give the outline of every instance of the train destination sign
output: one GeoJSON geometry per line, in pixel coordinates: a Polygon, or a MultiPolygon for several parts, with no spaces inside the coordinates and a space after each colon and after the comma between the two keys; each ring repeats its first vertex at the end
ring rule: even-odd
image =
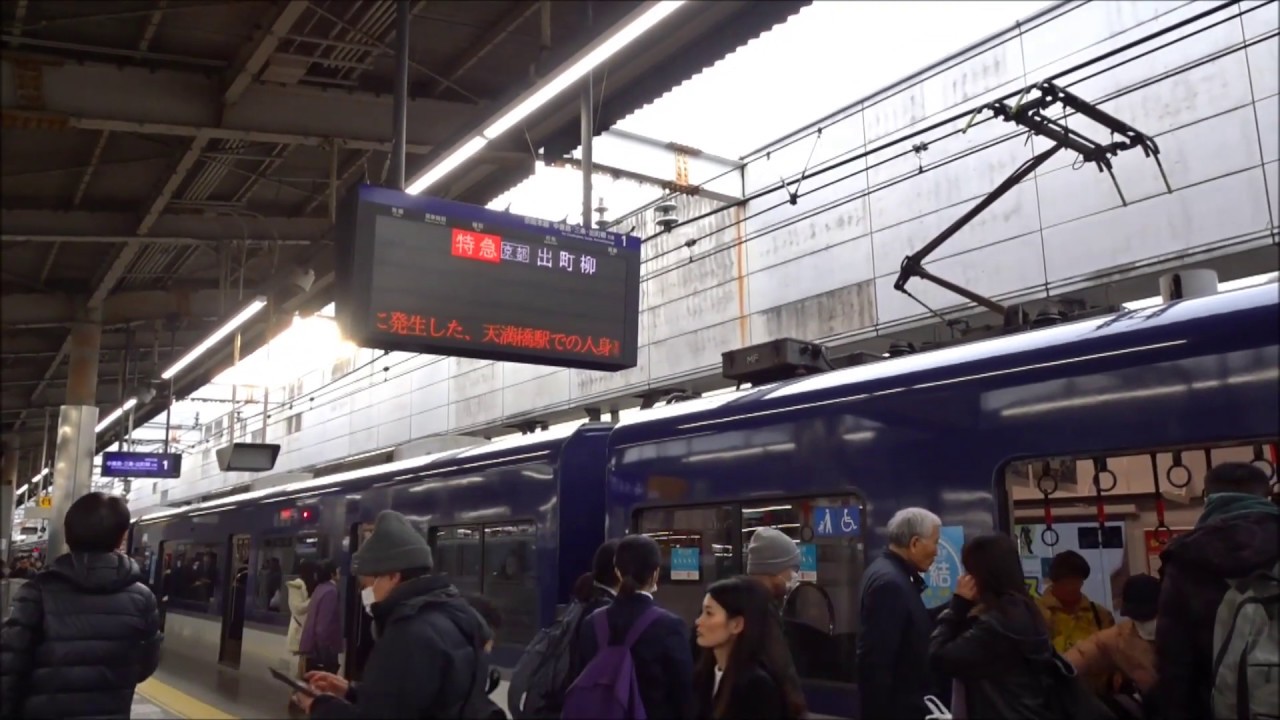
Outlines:
{"type": "Polygon", "coordinates": [[[362,347],[612,371],[634,367],[637,359],[640,261],[640,238],[511,214],[447,200],[411,195],[385,188],[361,185],[349,193],[338,228],[337,315],[346,337],[362,347]]]}
{"type": "Polygon", "coordinates": [[[109,450],[103,454],[101,476],[106,477],[113,477],[171,479],[179,478],[181,474],[181,455],[172,453],[114,452],[109,450]]]}

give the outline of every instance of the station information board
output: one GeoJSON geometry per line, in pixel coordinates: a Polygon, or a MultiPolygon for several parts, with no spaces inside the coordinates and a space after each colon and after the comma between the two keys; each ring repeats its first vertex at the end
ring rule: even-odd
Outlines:
{"type": "Polygon", "coordinates": [[[103,453],[101,476],[108,477],[146,478],[159,479],[175,479],[180,477],[182,455],[172,453],[155,453],[107,451],[103,453]]]}
{"type": "Polygon", "coordinates": [[[637,357],[641,245],[638,237],[550,222],[441,199],[411,195],[385,188],[360,184],[346,199],[338,228],[337,315],[346,338],[362,347],[612,371],[635,367],[637,357]]]}

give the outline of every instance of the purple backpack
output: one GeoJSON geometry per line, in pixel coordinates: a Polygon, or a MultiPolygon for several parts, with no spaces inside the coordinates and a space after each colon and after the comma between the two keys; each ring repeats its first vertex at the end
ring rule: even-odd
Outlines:
{"type": "Polygon", "coordinates": [[[610,646],[606,609],[595,613],[592,620],[598,643],[598,652],[565,693],[562,717],[566,720],[646,720],[647,716],[641,698],[630,651],[642,633],[662,613],[658,607],[652,605],[634,623],[623,644],[610,646]]]}

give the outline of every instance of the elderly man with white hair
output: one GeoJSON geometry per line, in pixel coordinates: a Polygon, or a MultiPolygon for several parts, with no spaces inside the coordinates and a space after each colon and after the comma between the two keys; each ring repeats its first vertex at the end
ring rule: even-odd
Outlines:
{"type": "Polygon", "coordinates": [[[888,522],[888,547],[868,567],[863,577],[860,608],[860,632],[857,639],[858,679],[862,718],[922,718],[930,713],[922,699],[935,691],[929,672],[928,648],[933,621],[921,598],[926,583],[921,575],[928,570],[936,558],[941,526],[940,518],[928,510],[913,507],[900,510],[888,522]]]}

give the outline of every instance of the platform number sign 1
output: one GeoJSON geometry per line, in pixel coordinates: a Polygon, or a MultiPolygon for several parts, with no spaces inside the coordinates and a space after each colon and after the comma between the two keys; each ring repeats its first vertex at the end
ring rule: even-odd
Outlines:
{"type": "Polygon", "coordinates": [[[860,533],[858,513],[859,509],[855,507],[843,506],[815,506],[813,510],[813,520],[814,536],[819,537],[857,537],[860,533]]]}

